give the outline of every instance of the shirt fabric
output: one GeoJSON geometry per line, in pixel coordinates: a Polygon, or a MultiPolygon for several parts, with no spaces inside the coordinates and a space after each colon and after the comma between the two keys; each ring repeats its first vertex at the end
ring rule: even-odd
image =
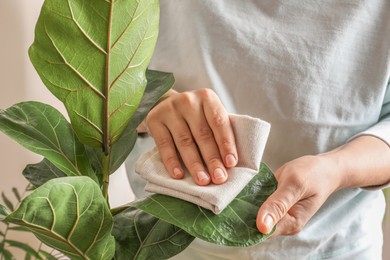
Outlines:
{"type": "MultiPolygon", "coordinates": [[[[275,170],[288,161],[305,155],[322,153],[337,147],[360,135],[366,134],[375,136],[390,145],[390,91],[388,85],[390,74],[390,1],[386,0],[288,0],[247,0],[243,1],[231,0],[161,0],[160,34],[150,68],[174,73],[176,79],[175,90],[182,91],[204,88],[211,88],[216,92],[229,113],[244,114],[260,118],[271,123],[271,132],[262,160],[275,170]]],[[[197,239],[174,259],[371,259],[381,259],[382,236],[381,225],[385,204],[382,192],[356,188],[338,191],[330,197],[299,234],[271,239],[251,248],[233,248],[217,246],[197,239]]]]}

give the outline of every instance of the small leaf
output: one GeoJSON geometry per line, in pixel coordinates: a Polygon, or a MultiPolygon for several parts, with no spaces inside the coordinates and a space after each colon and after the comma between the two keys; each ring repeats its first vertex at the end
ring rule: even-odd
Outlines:
{"type": "Polygon", "coordinates": [[[88,177],[82,176],[80,177],[69,177],[52,179],[41,186],[24,199],[18,209],[6,217],[5,221],[11,223],[27,227],[44,243],[53,248],[67,255],[73,259],[111,259],[114,254],[115,241],[111,234],[111,230],[113,222],[109,209],[98,185],[88,177]]]}
{"type": "Polygon", "coordinates": [[[8,244],[12,247],[15,247],[20,249],[24,251],[29,255],[33,256],[38,259],[42,259],[39,255],[32,247],[27,244],[18,241],[12,240],[5,240],[6,244],[8,244]]]}
{"type": "Polygon", "coordinates": [[[9,215],[9,213],[5,206],[4,206],[0,204],[0,221],[2,221],[5,217],[9,215]]]}
{"type": "Polygon", "coordinates": [[[56,257],[50,253],[43,250],[40,250],[39,253],[42,258],[46,260],[57,260],[60,259],[56,257]]]}
{"type": "Polygon", "coordinates": [[[15,196],[19,203],[21,201],[21,197],[17,189],[18,188],[13,187],[12,190],[15,196]]]}
{"type": "Polygon", "coordinates": [[[61,113],[57,110],[49,105],[37,102],[24,102],[14,105],[6,110],[0,111],[0,130],[20,144],[31,151],[41,155],[45,157],[49,160],[68,176],[79,176],[84,175],[96,179],[83,145],[79,142],[74,133],[72,127],[61,113]]]}
{"type": "Polygon", "coordinates": [[[12,226],[8,227],[8,231],[9,230],[24,232],[31,232],[27,227],[19,226],[13,226],[11,227],[12,226]]]}
{"type": "Polygon", "coordinates": [[[116,240],[116,250],[115,259],[167,259],[183,251],[195,238],[183,230],[173,225],[166,222],[138,209],[132,208],[127,208],[127,209],[116,215],[114,221],[113,234],[116,240]]]}
{"type": "Polygon", "coordinates": [[[50,180],[56,178],[65,177],[66,175],[52,163],[48,160],[45,157],[42,161],[36,164],[31,164],[27,165],[23,171],[24,176],[30,183],[36,187],[38,187],[50,180]]]}
{"type": "Polygon", "coordinates": [[[14,210],[14,208],[13,204],[4,193],[4,192],[1,193],[2,199],[3,201],[8,208],[9,209],[12,211],[14,210]]]}
{"type": "Polygon", "coordinates": [[[262,164],[259,172],[232,202],[219,215],[215,215],[210,211],[188,202],[175,198],[163,195],[156,194],[139,201],[131,203],[130,205],[136,207],[183,229],[191,235],[212,243],[228,246],[239,246],[243,247],[252,246],[263,241],[270,236],[273,232],[265,235],[260,233],[256,227],[256,217],[259,208],[266,199],[276,190],[277,184],[276,180],[271,171],[265,164],[262,164]]]}
{"type": "MultiPolygon", "coordinates": [[[[0,256],[3,256],[4,258],[4,260],[13,260],[14,258],[13,259],[13,254],[8,250],[6,249],[2,249],[4,250],[0,250],[0,256]]],[[[0,249],[2,248],[1,246],[1,242],[0,245],[0,249]]]]}

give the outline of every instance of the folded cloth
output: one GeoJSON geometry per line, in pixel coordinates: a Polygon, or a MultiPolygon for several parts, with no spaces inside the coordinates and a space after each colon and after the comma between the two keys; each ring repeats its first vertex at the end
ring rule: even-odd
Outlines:
{"type": "Polygon", "coordinates": [[[260,164],[266,143],[270,130],[270,124],[262,120],[242,115],[229,115],[230,120],[235,134],[235,139],[238,156],[238,161],[236,167],[227,169],[228,177],[227,181],[223,184],[218,185],[212,184],[205,186],[198,186],[185,168],[185,178],[179,180],[171,178],[164,166],[159,153],[156,147],[144,154],[136,161],[135,171],[148,181],[144,189],[150,192],[168,195],[188,201],[210,210],[218,215],[241,191],[259,171],[260,164]]]}

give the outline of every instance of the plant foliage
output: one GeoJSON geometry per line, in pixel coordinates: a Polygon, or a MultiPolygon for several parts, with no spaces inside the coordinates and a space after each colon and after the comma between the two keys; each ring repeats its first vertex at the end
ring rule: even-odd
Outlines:
{"type": "MultiPolygon", "coordinates": [[[[124,161],[131,151],[137,139],[136,129],[159,99],[173,86],[173,74],[147,69],[157,39],[159,15],[159,0],[45,0],[35,30],[35,39],[29,51],[30,59],[45,85],[66,107],[67,117],[49,105],[33,101],[19,103],[5,110],[0,110],[0,130],[26,148],[44,157],[40,163],[27,165],[22,173],[35,189],[23,199],[16,190],[12,190],[20,203],[17,207],[2,193],[4,205],[0,205],[0,218],[7,226],[8,230],[32,232],[45,244],[74,259],[166,259],[184,250],[197,237],[212,243],[228,246],[251,246],[269,237],[258,232],[255,223],[258,207],[276,188],[276,181],[268,167],[262,164],[260,173],[219,216],[187,202],[161,195],[154,195],[118,209],[110,209],[108,202],[109,177],[124,161]]],[[[42,250],[37,251],[18,241],[7,239],[5,232],[0,231],[0,252],[5,259],[13,258],[8,247],[18,247],[26,252],[26,258],[53,259],[52,255],[42,250]]]]}

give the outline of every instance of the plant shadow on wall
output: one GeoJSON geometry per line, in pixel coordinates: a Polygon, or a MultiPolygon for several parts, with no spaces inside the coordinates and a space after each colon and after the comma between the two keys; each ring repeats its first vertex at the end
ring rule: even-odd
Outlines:
{"type": "MultiPolygon", "coordinates": [[[[73,259],[166,259],[182,251],[197,237],[209,242],[227,246],[252,246],[266,239],[271,234],[263,235],[257,231],[255,221],[258,207],[276,188],[277,183],[270,169],[262,163],[259,173],[222,213],[218,215],[185,201],[170,197],[156,194],[122,207],[111,209],[108,203],[109,176],[122,164],[131,151],[137,139],[136,129],[156,102],[173,86],[174,79],[171,73],[148,70],[148,65],[157,39],[159,22],[159,2],[155,0],[103,0],[97,1],[45,0],[35,30],[35,39],[29,51],[30,59],[46,87],[65,105],[70,121],[52,106],[34,101],[20,103],[0,112],[0,130],[26,148],[44,157],[40,163],[25,166],[23,174],[34,188],[15,210],[10,204],[0,205],[0,218],[4,223],[16,225],[31,232],[46,245],[73,259]]],[[[0,244],[0,255],[7,260],[9,256],[3,240],[0,244]]],[[[45,255],[39,253],[32,255],[39,259],[47,259],[45,255]]]]}

